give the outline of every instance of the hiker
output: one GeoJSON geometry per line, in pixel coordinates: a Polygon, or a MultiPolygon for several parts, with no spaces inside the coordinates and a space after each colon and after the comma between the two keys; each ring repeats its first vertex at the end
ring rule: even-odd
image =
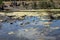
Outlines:
{"type": "Polygon", "coordinates": [[[0,7],[1,12],[3,9],[4,11],[4,6],[2,4],[0,7]]]}
{"type": "Polygon", "coordinates": [[[35,1],[32,6],[33,9],[37,9],[37,5],[35,1]]]}
{"type": "Polygon", "coordinates": [[[54,20],[55,19],[52,15],[51,13],[49,16],[50,17],[50,21],[54,20]]]}

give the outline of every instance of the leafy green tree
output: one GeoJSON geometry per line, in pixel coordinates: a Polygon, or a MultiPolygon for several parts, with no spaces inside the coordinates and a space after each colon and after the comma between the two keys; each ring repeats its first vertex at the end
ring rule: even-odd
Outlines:
{"type": "Polygon", "coordinates": [[[0,4],[2,4],[2,1],[4,0],[0,0],[0,4]]]}

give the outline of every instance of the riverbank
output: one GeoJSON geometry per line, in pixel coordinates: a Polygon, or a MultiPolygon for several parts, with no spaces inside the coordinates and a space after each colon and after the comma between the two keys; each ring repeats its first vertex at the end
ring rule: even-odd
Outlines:
{"type": "Polygon", "coordinates": [[[13,16],[14,15],[18,17],[26,15],[29,16],[43,16],[47,15],[52,14],[52,15],[57,17],[60,16],[60,11],[34,11],[28,12],[30,11],[23,11],[25,12],[21,11],[19,12],[0,12],[0,16],[1,15],[13,16]]]}

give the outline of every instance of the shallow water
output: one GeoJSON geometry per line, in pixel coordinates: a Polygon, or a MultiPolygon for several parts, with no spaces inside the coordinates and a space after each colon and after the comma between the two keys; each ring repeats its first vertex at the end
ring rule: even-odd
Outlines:
{"type": "Polygon", "coordinates": [[[60,21],[60,20],[53,20],[51,21],[47,20],[43,20],[36,16],[31,17],[27,16],[26,16],[24,20],[17,20],[11,23],[7,22],[3,22],[1,23],[0,32],[0,40],[60,40],[58,39],[60,36],[60,23],[59,25],[60,21]]]}

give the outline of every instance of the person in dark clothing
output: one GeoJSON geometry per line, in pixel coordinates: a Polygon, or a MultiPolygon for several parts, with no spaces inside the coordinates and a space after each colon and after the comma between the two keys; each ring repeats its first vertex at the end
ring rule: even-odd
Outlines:
{"type": "Polygon", "coordinates": [[[4,6],[2,4],[2,10],[4,10],[4,6]]]}
{"type": "Polygon", "coordinates": [[[4,10],[4,6],[1,6],[0,9],[0,11],[4,10]]]}
{"type": "Polygon", "coordinates": [[[0,7],[0,12],[1,10],[1,5],[0,7]]]}
{"type": "Polygon", "coordinates": [[[25,8],[27,9],[29,5],[28,3],[25,3],[25,8]]]}
{"type": "Polygon", "coordinates": [[[37,5],[35,1],[32,7],[33,9],[37,9],[37,5]]]}
{"type": "Polygon", "coordinates": [[[12,4],[11,2],[10,7],[13,7],[13,3],[12,4]]]}
{"type": "Polygon", "coordinates": [[[49,18],[50,16],[50,21],[54,20],[55,19],[50,13],[49,18]]]}
{"type": "Polygon", "coordinates": [[[26,5],[24,4],[26,3],[22,2],[23,7],[26,5]]]}

